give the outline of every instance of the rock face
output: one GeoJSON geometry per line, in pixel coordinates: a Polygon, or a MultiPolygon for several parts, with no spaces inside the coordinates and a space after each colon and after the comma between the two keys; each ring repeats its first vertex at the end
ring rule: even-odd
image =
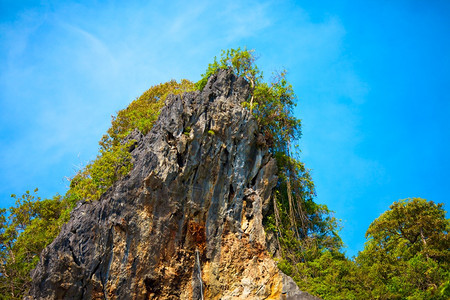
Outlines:
{"type": "Polygon", "coordinates": [[[134,160],[134,167],[128,176],[119,181],[103,195],[99,201],[80,203],[72,213],[70,221],[65,225],[57,238],[42,252],[40,262],[32,274],[33,284],[27,299],[318,299],[299,290],[291,278],[281,273],[266,249],[265,234],[262,224],[263,212],[268,206],[272,190],[276,183],[276,164],[260,141],[256,122],[249,112],[239,104],[249,96],[249,84],[242,78],[236,78],[230,71],[221,70],[209,80],[203,91],[168,97],[158,120],[149,134],[145,136],[136,131],[130,136],[138,142],[130,150],[134,160]]]}

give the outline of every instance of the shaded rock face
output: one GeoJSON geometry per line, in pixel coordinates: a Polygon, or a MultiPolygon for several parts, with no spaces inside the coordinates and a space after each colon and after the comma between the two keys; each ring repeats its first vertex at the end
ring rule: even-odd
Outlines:
{"type": "Polygon", "coordinates": [[[211,78],[203,91],[168,97],[158,120],[146,137],[136,131],[130,136],[138,142],[130,150],[134,159],[134,167],[130,173],[106,192],[99,201],[80,203],[72,213],[70,221],[65,225],[57,238],[42,252],[40,262],[32,274],[33,282],[28,299],[314,299],[299,290],[292,279],[280,272],[265,247],[265,235],[262,225],[263,212],[268,205],[272,190],[276,183],[276,164],[264,147],[258,143],[258,127],[252,115],[239,104],[249,96],[249,84],[242,78],[236,78],[229,70],[221,70],[211,78]]]}

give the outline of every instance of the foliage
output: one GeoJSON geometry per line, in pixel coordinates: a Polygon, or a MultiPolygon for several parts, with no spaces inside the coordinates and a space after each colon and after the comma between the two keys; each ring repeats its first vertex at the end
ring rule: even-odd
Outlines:
{"type": "Polygon", "coordinates": [[[222,50],[221,55],[220,61],[217,61],[217,57],[214,57],[213,63],[209,64],[205,73],[201,75],[201,79],[195,84],[196,89],[201,90],[206,86],[209,77],[215,74],[218,69],[227,69],[231,68],[234,72],[236,76],[244,76],[248,80],[253,83],[261,78],[262,74],[259,70],[254,64],[255,58],[253,54],[254,50],[242,50],[240,48],[234,49],[222,50]]]}
{"type": "Polygon", "coordinates": [[[280,260],[279,267],[296,281],[300,288],[327,300],[332,299],[449,299],[450,293],[449,274],[449,220],[445,218],[445,213],[442,204],[438,204],[418,198],[396,201],[390,208],[371,224],[367,232],[368,240],[364,250],[353,260],[349,260],[340,252],[323,249],[316,252],[314,258],[308,257],[303,261],[294,265],[287,259],[280,260]]]}
{"type": "Polygon", "coordinates": [[[398,201],[393,203],[388,211],[384,213],[371,224],[366,234],[368,238],[365,248],[356,259],[357,263],[364,272],[366,285],[371,291],[373,299],[448,299],[450,295],[449,291],[450,265],[450,239],[448,235],[450,227],[450,221],[445,218],[445,212],[442,205],[419,198],[412,198],[398,201]]]}
{"type": "Polygon", "coordinates": [[[299,139],[301,135],[301,121],[293,116],[293,109],[295,105],[295,101],[296,97],[292,89],[292,85],[287,82],[286,77],[286,70],[274,76],[270,84],[265,82],[257,83],[255,87],[253,97],[247,102],[242,103],[252,111],[259,123],[261,133],[263,133],[269,146],[273,153],[283,153],[289,156],[289,150],[291,143],[299,139]]]}
{"type": "Polygon", "coordinates": [[[206,84],[209,77],[217,72],[218,69],[231,69],[236,76],[243,76],[249,81],[251,90],[250,98],[241,104],[252,112],[257,120],[260,127],[260,132],[264,134],[266,141],[272,153],[280,152],[287,153],[291,142],[300,138],[301,134],[301,121],[293,116],[293,110],[296,98],[292,86],[286,79],[287,72],[284,70],[279,73],[274,75],[270,83],[264,82],[263,74],[254,63],[256,59],[253,50],[239,49],[222,50],[220,61],[215,57],[213,63],[208,65],[206,72],[202,74],[202,78],[195,85],[198,89],[202,89],[206,84]]]}
{"type": "Polygon", "coordinates": [[[166,97],[170,94],[176,95],[181,93],[195,90],[194,84],[186,79],[182,79],[179,83],[174,80],[151,87],[138,98],[130,103],[127,108],[119,111],[116,116],[112,117],[111,127],[107,130],[107,134],[103,136],[99,144],[104,149],[109,149],[110,147],[119,145],[129,133],[135,129],[138,129],[142,134],[147,134],[153,126],[159,115],[161,109],[164,105],[166,97]]]}
{"type": "Polygon", "coordinates": [[[124,144],[114,145],[106,149],[100,149],[100,153],[95,160],[77,173],[71,181],[68,195],[77,201],[82,199],[89,200],[98,200],[103,193],[119,179],[128,174],[132,167],[131,155],[128,150],[135,141],[132,140],[124,144]]]}
{"type": "Polygon", "coordinates": [[[57,235],[63,222],[61,216],[64,211],[71,209],[68,203],[62,200],[62,197],[58,195],[50,199],[40,199],[36,194],[37,188],[33,194],[28,191],[20,197],[13,195],[12,196],[16,201],[14,206],[7,209],[0,209],[0,299],[22,299],[24,292],[29,288],[30,272],[35,266],[39,258],[39,255],[43,248],[51,242],[57,235]]]}
{"type": "Polygon", "coordinates": [[[292,276],[301,289],[317,295],[324,299],[370,299],[368,291],[365,289],[361,280],[360,271],[355,263],[345,257],[342,253],[325,250],[320,253],[315,259],[297,264],[298,272],[292,276]]]}

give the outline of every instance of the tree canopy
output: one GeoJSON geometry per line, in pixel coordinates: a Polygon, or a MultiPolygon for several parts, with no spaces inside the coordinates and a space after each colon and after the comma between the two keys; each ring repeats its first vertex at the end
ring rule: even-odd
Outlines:
{"type": "Polygon", "coordinates": [[[21,196],[11,195],[16,201],[14,206],[7,209],[0,209],[0,299],[22,299],[24,294],[29,287],[28,284],[30,280],[30,271],[34,268],[38,261],[40,252],[56,237],[65,219],[63,214],[68,207],[66,202],[62,201],[61,197],[57,195],[51,199],[42,199],[35,194],[39,191],[36,188],[33,194],[27,191],[21,196]]]}
{"type": "Polygon", "coordinates": [[[363,251],[358,256],[356,260],[358,266],[364,271],[366,285],[375,299],[448,299],[450,295],[450,240],[449,236],[450,220],[446,218],[446,213],[443,208],[443,204],[439,204],[419,198],[411,198],[395,202],[391,205],[389,210],[384,213],[371,224],[366,234],[368,240],[363,251]]]}

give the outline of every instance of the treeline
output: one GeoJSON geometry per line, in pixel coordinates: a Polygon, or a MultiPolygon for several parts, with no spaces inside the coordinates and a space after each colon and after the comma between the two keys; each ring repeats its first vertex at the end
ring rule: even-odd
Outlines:
{"type": "Polygon", "coordinates": [[[34,193],[27,192],[21,196],[12,195],[16,202],[15,206],[0,210],[0,299],[21,299],[29,287],[31,271],[37,263],[41,251],[56,237],[62,225],[69,219],[71,211],[79,201],[95,201],[110,187],[130,171],[134,163],[129,151],[134,141],[127,138],[132,131],[137,129],[145,135],[152,128],[167,95],[202,89],[210,76],[220,68],[232,69],[237,76],[244,76],[250,84],[251,94],[242,105],[251,111],[258,121],[260,132],[264,138],[263,144],[277,160],[279,179],[273,195],[271,206],[264,220],[264,226],[269,238],[278,250],[277,256],[279,268],[294,279],[301,289],[325,299],[450,299],[450,293],[450,242],[448,235],[450,224],[442,204],[416,198],[396,202],[383,214],[371,224],[366,234],[367,242],[363,251],[354,259],[347,259],[342,251],[342,242],[339,236],[339,224],[327,207],[316,203],[314,183],[307,168],[300,160],[299,150],[294,145],[301,135],[301,122],[293,114],[296,96],[283,71],[275,74],[270,81],[265,81],[262,73],[255,64],[255,58],[251,50],[231,49],[223,52],[218,60],[216,57],[196,84],[184,79],[180,82],[172,81],[152,87],[113,118],[111,126],[100,142],[99,156],[71,178],[70,187],[65,195],[42,200],[34,193]]]}
{"type": "Polygon", "coordinates": [[[281,260],[279,266],[287,274],[293,277],[296,282],[301,288],[326,299],[450,299],[450,240],[448,235],[450,224],[442,205],[419,198],[399,200],[393,203],[388,210],[370,224],[366,234],[367,241],[363,250],[353,259],[346,258],[341,251],[333,251],[323,250],[316,252],[315,257],[303,258],[300,250],[293,259],[288,257],[281,260]]]}

